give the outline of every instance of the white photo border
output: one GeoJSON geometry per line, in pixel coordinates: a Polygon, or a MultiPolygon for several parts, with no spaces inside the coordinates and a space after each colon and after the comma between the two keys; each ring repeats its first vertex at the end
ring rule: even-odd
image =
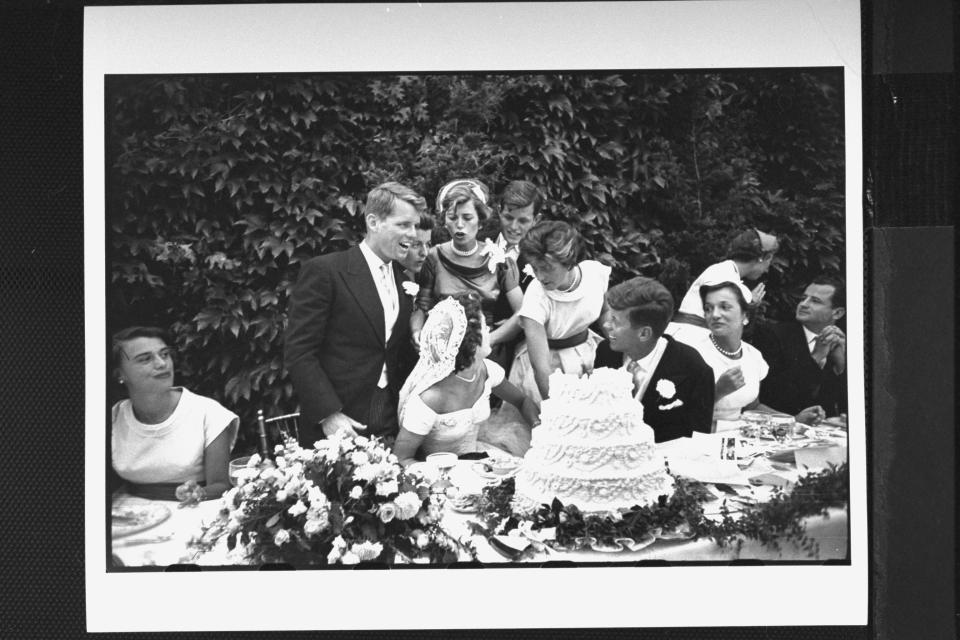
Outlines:
{"type": "Polygon", "coordinates": [[[729,626],[866,625],[868,596],[867,461],[864,395],[864,307],[862,189],[861,18],[858,0],[714,0],[698,2],[604,2],[425,4],[322,4],[86,7],[84,18],[84,197],[86,377],[85,416],[85,536],[87,627],[90,632],[215,630],[729,626]],[[301,71],[406,72],[632,69],[728,69],[760,67],[842,67],[844,84],[846,237],[851,561],[849,565],[760,566],[589,567],[544,569],[514,568],[441,570],[260,572],[205,570],[199,573],[106,572],[105,453],[105,187],[104,76],[110,74],[233,73],[301,71]]]}

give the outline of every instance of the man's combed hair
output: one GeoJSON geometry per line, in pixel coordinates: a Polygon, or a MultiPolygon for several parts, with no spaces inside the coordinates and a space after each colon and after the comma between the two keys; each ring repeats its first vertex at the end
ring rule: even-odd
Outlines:
{"type": "Polygon", "coordinates": [[[845,307],[845,284],[843,279],[836,275],[832,274],[822,274],[812,279],[811,284],[820,285],[831,286],[835,289],[830,301],[833,308],[845,307]]]}
{"type": "Polygon", "coordinates": [[[515,209],[533,205],[532,210],[533,216],[536,217],[539,213],[543,203],[543,198],[539,189],[533,183],[523,180],[514,180],[507,184],[501,196],[501,208],[515,209]]]}
{"type": "Polygon", "coordinates": [[[618,311],[627,311],[632,328],[649,326],[657,338],[662,335],[673,316],[674,300],[667,288],[653,278],[635,277],[610,288],[606,294],[606,301],[609,307],[618,311]]]}
{"type": "Polygon", "coordinates": [[[391,214],[397,200],[403,201],[412,205],[422,218],[427,215],[427,207],[425,199],[410,188],[397,182],[386,182],[374,188],[368,193],[364,209],[364,215],[372,214],[381,220],[391,214]]]}

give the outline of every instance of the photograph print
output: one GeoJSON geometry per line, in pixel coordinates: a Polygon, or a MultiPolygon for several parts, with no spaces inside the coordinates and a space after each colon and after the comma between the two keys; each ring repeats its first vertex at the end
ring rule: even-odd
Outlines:
{"type": "Polygon", "coordinates": [[[863,424],[861,383],[848,367],[848,320],[864,308],[846,290],[862,291],[860,264],[850,264],[849,140],[848,77],[842,65],[452,70],[323,70],[107,73],[102,76],[102,381],[102,566],[91,569],[111,580],[173,570],[199,570],[205,579],[243,580],[264,569],[288,569],[292,581],[355,582],[354,567],[375,569],[365,576],[430,575],[454,565],[491,581],[502,571],[541,581],[545,567],[567,574],[599,569],[620,580],[627,570],[725,572],[742,560],[754,571],[850,569],[864,550],[852,545],[850,451],[864,448],[849,423],[863,424]]]}

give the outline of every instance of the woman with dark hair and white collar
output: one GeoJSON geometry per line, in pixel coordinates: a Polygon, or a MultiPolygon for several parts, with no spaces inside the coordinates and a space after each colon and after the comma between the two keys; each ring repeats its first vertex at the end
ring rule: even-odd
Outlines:
{"type": "Polygon", "coordinates": [[[488,204],[489,192],[484,184],[476,180],[461,179],[450,182],[441,189],[437,198],[436,209],[452,239],[431,248],[418,277],[419,290],[411,320],[411,332],[414,345],[419,349],[419,335],[430,309],[443,298],[473,291],[479,295],[485,322],[490,330],[490,342],[492,346],[511,339],[519,332],[519,321],[506,322],[494,328],[494,309],[500,299],[505,298],[513,312],[519,310],[523,297],[519,284],[519,274],[515,260],[508,256],[492,241],[479,242],[478,235],[481,224],[492,214],[488,204]]]}
{"type": "MultiPolygon", "coordinates": [[[[726,425],[733,429],[743,410],[776,411],[759,403],[760,382],[768,375],[769,366],[758,349],[743,341],[743,331],[749,320],[749,310],[753,295],[746,286],[737,282],[724,281],[705,283],[698,288],[708,332],[691,344],[713,370],[715,379],[714,430],[723,430],[726,425]]],[[[807,407],[795,416],[797,421],[809,424],[825,417],[822,407],[807,407]]]]}
{"type": "Polygon", "coordinates": [[[111,460],[113,468],[133,494],[153,499],[169,500],[191,498],[203,500],[216,498],[229,488],[228,466],[230,452],[236,440],[239,417],[212,399],[195,394],[184,387],[174,385],[174,367],[171,350],[165,332],[155,327],[130,327],[114,334],[111,349],[116,380],[126,388],[129,397],[115,404],[112,409],[111,460]]]}

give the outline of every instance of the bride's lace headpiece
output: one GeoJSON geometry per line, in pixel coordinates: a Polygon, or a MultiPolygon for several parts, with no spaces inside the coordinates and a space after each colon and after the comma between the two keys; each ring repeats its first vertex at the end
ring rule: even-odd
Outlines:
{"type": "Polygon", "coordinates": [[[414,395],[418,395],[431,386],[454,372],[456,357],[467,330],[467,320],[464,308],[455,298],[447,297],[437,303],[429,313],[420,334],[420,353],[418,362],[404,384],[399,394],[398,417],[402,427],[408,398],[414,395]]]}

